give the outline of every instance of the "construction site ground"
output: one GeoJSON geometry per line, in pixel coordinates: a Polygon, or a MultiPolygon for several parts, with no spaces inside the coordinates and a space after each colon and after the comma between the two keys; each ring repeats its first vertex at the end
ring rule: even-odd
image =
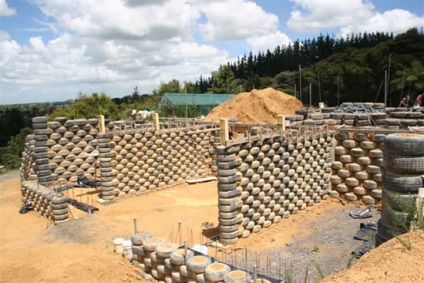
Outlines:
{"type": "MultiPolygon", "coordinates": [[[[69,196],[94,204],[100,210],[90,215],[72,208],[71,221],[57,225],[31,211],[26,214],[18,214],[21,206],[19,172],[14,171],[0,175],[0,282],[142,282],[147,281],[141,274],[140,269],[132,265],[120,255],[114,253],[113,239],[120,236],[129,240],[134,228],[133,221],[136,217],[139,232],[146,232],[181,244],[185,239],[190,246],[197,244],[208,244],[217,233],[217,195],[215,182],[201,183],[193,185],[183,184],[158,191],[136,196],[120,198],[114,203],[102,205],[96,201],[96,193],[92,190],[69,191],[69,196]],[[213,223],[206,230],[202,223],[213,223]]],[[[360,224],[377,221],[380,216],[377,211],[373,211],[373,217],[368,219],[351,219],[349,211],[359,211],[365,207],[332,199],[328,199],[284,220],[280,223],[240,241],[235,245],[217,250],[209,246],[209,255],[242,268],[257,265],[259,272],[281,279],[290,274],[298,282],[316,282],[320,277],[320,271],[326,276],[346,268],[352,258],[351,251],[360,246],[362,242],[352,239],[360,224]]],[[[413,249],[407,250],[399,241],[393,240],[366,255],[357,263],[353,260],[353,268],[326,279],[330,282],[423,282],[423,271],[418,268],[424,259],[424,233],[420,231],[409,237],[413,249]]]]}

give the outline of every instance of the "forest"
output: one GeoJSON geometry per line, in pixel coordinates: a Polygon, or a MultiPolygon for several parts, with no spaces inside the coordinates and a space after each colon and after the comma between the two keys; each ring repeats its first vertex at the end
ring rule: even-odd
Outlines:
{"type": "MultiPolygon", "coordinates": [[[[383,102],[387,92],[387,106],[397,106],[403,96],[410,95],[413,101],[418,94],[424,92],[424,34],[414,27],[404,33],[396,35],[381,32],[354,34],[346,38],[338,38],[328,35],[320,35],[314,39],[298,40],[287,46],[277,46],[274,50],[241,56],[234,62],[229,62],[221,66],[208,77],[200,77],[194,82],[183,82],[170,78],[169,82],[163,83],[151,93],[142,95],[136,86],[132,93],[120,98],[112,98],[104,93],[83,94],[78,92],[74,101],[34,104],[10,105],[0,105],[0,163],[10,168],[19,168],[19,156],[23,148],[25,136],[31,132],[31,117],[45,115],[52,119],[59,116],[65,116],[69,118],[87,118],[102,114],[113,120],[128,118],[132,109],[155,108],[158,100],[165,92],[180,93],[238,93],[268,87],[272,87],[296,96],[305,104],[317,105],[322,102],[329,106],[336,106],[344,102],[366,101],[383,102]]],[[[161,116],[178,116],[186,112],[176,109],[162,109],[161,116]]],[[[196,111],[190,111],[190,116],[197,116],[196,111]]]]}

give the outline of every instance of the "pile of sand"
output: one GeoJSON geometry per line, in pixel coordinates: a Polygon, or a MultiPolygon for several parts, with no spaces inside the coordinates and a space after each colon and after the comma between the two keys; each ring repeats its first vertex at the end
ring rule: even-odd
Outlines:
{"type": "Polygon", "coordinates": [[[240,93],[231,99],[216,107],[208,114],[205,120],[210,121],[217,121],[222,118],[230,118],[238,120],[240,122],[251,122],[276,123],[276,115],[295,115],[295,110],[304,108],[302,102],[293,96],[271,88],[265,88],[267,89],[257,90],[255,89],[249,92],[240,93]]]}
{"type": "Polygon", "coordinates": [[[333,283],[356,282],[424,282],[424,271],[423,267],[424,259],[424,230],[419,230],[414,232],[405,234],[400,237],[404,240],[393,239],[383,244],[362,257],[353,267],[328,277],[321,282],[333,283]]]}

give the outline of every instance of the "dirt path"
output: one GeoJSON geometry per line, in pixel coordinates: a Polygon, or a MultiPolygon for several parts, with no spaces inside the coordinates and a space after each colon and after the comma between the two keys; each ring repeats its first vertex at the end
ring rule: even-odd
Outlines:
{"type": "MultiPolygon", "coordinates": [[[[190,244],[207,242],[205,235],[217,234],[217,210],[216,183],[212,182],[189,186],[185,184],[140,196],[122,198],[113,204],[105,206],[97,204],[100,211],[90,215],[73,210],[74,219],[61,225],[52,225],[44,218],[32,211],[23,215],[18,213],[21,204],[20,199],[19,181],[12,171],[11,179],[3,175],[0,179],[0,248],[0,282],[78,282],[134,282],[143,280],[138,269],[132,266],[121,257],[113,253],[112,241],[116,237],[129,238],[133,232],[133,218],[137,219],[139,229],[175,242],[182,242],[185,238],[190,244]],[[214,223],[213,227],[204,231],[201,226],[204,221],[214,223]],[[178,222],[182,225],[178,231],[178,222]]],[[[209,248],[209,253],[220,260],[250,268],[256,263],[260,272],[277,277],[287,272],[287,262],[295,278],[303,282],[308,269],[308,277],[313,283],[318,277],[317,270],[312,266],[315,261],[326,275],[345,268],[349,260],[351,251],[361,244],[352,238],[362,221],[351,219],[347,212],[364,209],[353,204],[344,205],[334,200],[327,200],[283,221],[274,227],[242,240],[224,253],[209,248]],[[242,260],[244,247],[248,248],[248,261],[242,260]]],[[[376,213],[370,221],[375,221],[380,216],[376,213]]]]}

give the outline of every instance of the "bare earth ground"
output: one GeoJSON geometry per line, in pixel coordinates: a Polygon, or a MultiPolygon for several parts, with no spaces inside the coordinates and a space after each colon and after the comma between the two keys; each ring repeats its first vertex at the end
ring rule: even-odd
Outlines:
{"type": "MultiPolygon", "coordinates": [[[[91,194],[93,203],[101,210],[91,215],[72,209],[73,219],[61,225],[53,225],[33,211],[23,215],[18,213],[21,206],[18,172],[10,172],[0,177],[0,282],[141,282],[146,281],[141,275],[140,269],[133,266],[122,257],[114,253],[112,241],[117,237],[129,238],[133,232],[133,218],[137,219],[138,229],[180,244],[186,239],[189,245],[211,242],[206,236],[214,236],[217,232],[217,202],[216,183],[212,182],[193,185],[184,184],[139,196],[121,198],[115,203],[104,206],[95,201],[95,195],[91,194]],[[205,231],[200,224],[204,222],[210,222],[215,225],[205,231]]],[[[351,204],[343,205],[337,200],[326,200],[272,227],[246,239],[242,239],[234,246],[226,248],[226,252],[209,248],[209,254],[234,265],[251,270],[255,264],[260,272],[278,278],[291,273],[297,282],[306,282],[305,277],[311,282],[315,282],[318,278],[317,266],[325,276],[339,270],[345,269],[351,257],[349,253],[362,243],[352,239],[361,222],[376,221],[380,215],[375,212],[373,218],[365,220],[356,220],[349,217],[348,211],[359,211],[364,208],[351,204]],[[249,248],[246,254],[244,247],[249,248]]],[[[413,243],[411,251],[407,251],[398,241],[391,241],[383,245],[386,249],[377,249],[365,256],[351,269],[333,277],[327,278],[328,282],[423,282],[423,271],[413,269],[416,264],[422,264],[424,255],[424,234],[414,233],[411,237],[413,243]],[[404,260],[408,268],[401,264],[399,260],[404,260]]],[[[86,192],[77,191],[69,194],[83,200],[90,200],[86,192]]]]}

